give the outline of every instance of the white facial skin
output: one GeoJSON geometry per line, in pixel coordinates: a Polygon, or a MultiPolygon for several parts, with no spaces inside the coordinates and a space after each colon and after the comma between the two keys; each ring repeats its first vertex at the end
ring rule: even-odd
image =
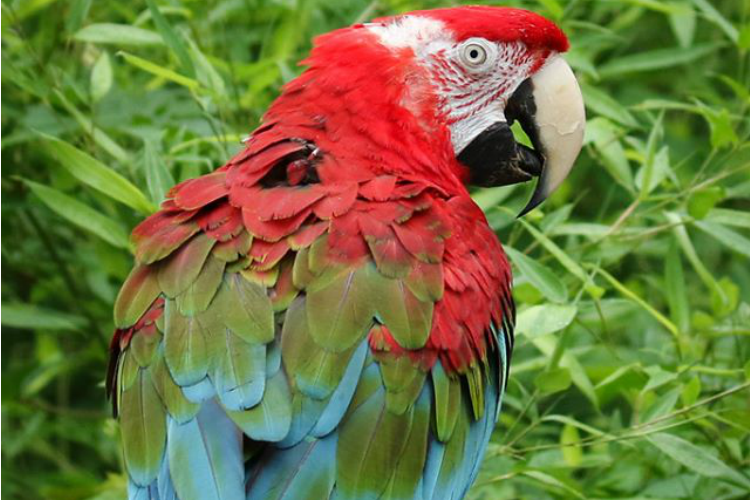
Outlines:
{"type": "MultiPolygon", "coordinates": [[[[481,133],[494,123],[506,122],[504,111],[508,100],[523,81],[529,77],[537,56],[522,43],[497,43],[481,38],[470,38],[459,43],[454,40],[451,34],[440,21],[416,16],[406,16],[388,24],[372,24],[367,27],[379,37],[381,43],[394,50],[410,48],[430,76],[432,90],[438,97],[438,113],[446,119],[451,132],[451,141],[456,156],[481,133]]],[[[540,145],[546,161],[536,189],[523,214],[537,205],[561,184],[571,169],[581,149],[586,119],[582,95],[574,74],[563,58],[554,52],[549,54],[543,65],[531,77],[540,145]]],[[[418,115],[419,104],[406,102],[405,106],[412,106],[418,115]]],[[[419,99],[419,92],[412,91],[414,101],[419,99]]]]}
{"type": "Polygon", "coordinates": [[[500,44],[481,38],[471,38],[458,43],[453,39],[440,21],[414,16],[407,16],[387,25],[374,24],[367,27],[379,36],[381,43],[394,49],[408,47],[412,48],[417,58],[428,70],[439,99],[439,113],[447,119],[455,154],[458,156],[465,147],[484,130],[494,123],[506,121],[504,109],[508,99],[528,75],[534,61],[522,43],[500,44]]]}

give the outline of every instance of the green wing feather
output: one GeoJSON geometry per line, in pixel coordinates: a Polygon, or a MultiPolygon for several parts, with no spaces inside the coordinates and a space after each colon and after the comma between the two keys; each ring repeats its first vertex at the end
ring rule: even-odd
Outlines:
{"type": "MultiPolygon", "coordinates": [[[[250,236],[219,243],[199,233],[161,262],[135,268],[119,296],[116,311],[117,325],[132,330],[132,337],[117,361],[117,398],[122,425],[126,466],[132,483],[143,488],[155,482],[171,484],[180,499],[239,498],[237,465],[226,457],[241,457],[243,435],[251,464],[263,464],[275,452],[283,466],[285,450],[302,450],[311,440],[326,437],[326,446],[315,449],[315,455],[335,462],[335,471],[322,472],[321,488],[335,487],[341,498],[406,499],[417,495],[435,439],[444,445],[436,476],[449,477],[461,466],[471,425],[483,412],[487,366],[478,363],[465,373],[466,394],[460,376],[447,374],[439,361],[429,370],[406,355],[385,351],[365,354],[369,331],[387,332],[403,350],[424,348],[430,332],[435,302],[443,296],[442,266],[416,260],[410,267],[391,259],[386,264],[366,259],[344,266],[326,254],[327,236],[281,260],[274,269],[259,272],[246,269],[248,262],[240,256],[253,244],[250,236]],[[164,312],[142,325],[143,319],[161,307],[164,312]],[[278,447],[257,447],[252,442],[279,443],[278,447]]],[[[294,455],[302,478],[311,478],[304,456],[294,455]]],[[[301,498],[283,492],[272,488],[282,498],[301,498]]],[[[294,488],[302,488],[302,480],[290,480],[294,488]]],[[[268,474],[282,473],[270,466],[268,474]]],[[[262,480],[266,471],[255,472],[262,480]]]]}

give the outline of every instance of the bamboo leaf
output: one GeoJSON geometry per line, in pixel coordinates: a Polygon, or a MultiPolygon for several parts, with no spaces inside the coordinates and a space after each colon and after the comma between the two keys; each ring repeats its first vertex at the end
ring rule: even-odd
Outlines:
{"type": "Polygon", "coordinates": [[[122,57],[128,63],[156,76],[178,84],[192,91],[198,90],[200,85],[196,80],[180,74],[174,71],[137,56],[122,51],[117,54],[122,57]]]}
{"type": "Polygon", "coordinates": [[[634,128],[638,126],[638,123],[632,114],[621,104],[604,92],[591,85],[583,84],[581,88],[583,92],[585,105],[598,114],[615,121],[625,126],[634,128]]]}
{"type": "Polygon", "coordinates": [[[730,22],[707,0],[693,0],[693,2],[701,11],[706,18],[707,19],[715,24],[736,44],[739,39],[739,33],[736,27],[730,22]]]}
{"type": "Polygon", "coordinates": [[[672,459],[699,474],[707,477],[727,479],[750,489],[750,481],[716,457],[699,447],[679,437],[665,433],[657,433],[646,437],[650,443],[672,459]]]}
{"type": "Polygon", "coordinates": [[[112,69],[109,56],[106,52],[102,52],[92,69],[90,85],[93,102],[99,101],[102,97],[108,93],[112,85],[113,79],[112,69]]]}
{"type": "Polygon", "coordinates": [[[514,249],[506,246],[504,249],[511,260],[518,268],[521,272],[545,297],[554,302],[566,302],[568,294],[567,288],[554,272],[537,261],[514,249]]]}
{"type": "Polygon", "coordinates": [[[52,210],[70,222],[119,248],[130,248],[127,233],[120,224],[107,217],[100,212],[57,190],[25,179],[25,182],[39,199],[52,210]]]}
{"type": "Polygon", "coordinates": [[[688,49],[678,47],[648,51],[619,58],[612,61],[599,68],[599,74],[604,78],[619,76],[630,73],[661,70],[690,63],[714,52],[722,46],[722,44],[713,43],[709,44],[696,45],[688,49]]]}
{"type": "Polygon", "coordinates": [[[687,295],[687,290],[678,243],[672,238],[667,256],[665,260],[665,291],[672,319],[681,332],[688,331],[690,324],[690,307],[687,295]]]}
{"type": "Polygon", "coordinates": [[[630,191],[633,189],[633,178],[630,165],[621,142],[620,142],[618,130],[610,121],[604,118],[598,117],[588,121],[585,132],[586,142],[591,142],[596,150],[601,156],[601,160],[603,165],[610,174],[614,180],[630,191]]]}
{"type": "Polygon", "coordinates": [[[732,250],[745,256],[750,258],[750,239],[720,224],[706,221],[695,221],[695,225],[709,235],[732,250]]]}
{"type": "Polygon", "coordinates": [[[193,76],[194,72],[191,60],[183,39],[179,33],[175,31],[160,9],[156,4],[155,0],[146,0],[149,11],[156,27],[163,40],[180,62],[182,68],[189,76],[193,76]]]}
{"type": "Polygon", "coordinates": [[[174,179],[158,151],[154,142],[150,140],[144,141],[143,163],[143,167],[151,200],[159,206],[164,200],[166,193],[175,183],[174,179]]]}
{"type": "Polygon", "coordinates": [[[128,25],[109,23],[100,23],[86,26],[74,34],[73,38],[79,41],[102,44],[126,45],[141,46],[158,45],[162,43],[162,39],[158,34],[148,30],[128,25]]]}
{"type": "Polygon", "coordinates": [[[587,283],[589,279],[586,273],[581,266],[577,263],[565,252],[556,244],[550,239],[539,231],[534,227],[523,219],[519,219],[519,221],[532,235],[548,251],[572,274],[580,280],[587,283]]]}
{"type": "Polygon", "coordinates": [[[596,272],[601,275],[619,292],[626,297],[632,300],[640,306],[666,328],[675,338],[679,338],[680,334],[679,329],[667,318],[636,294],[607,272],[600,268],[596,268],[596,272]]]}
{"type": "Polygon", "coordinates": [[[34,304],[27,304],[15,302],[3,302],[2,307],[1,322],[4,327],[9,327],[21,329],[39,330],[80,330],[85,323],[85,319],[79,316],[41,307],[34,304]]]}
{"type": "Polygon", "coordinates": [[[129,181],[88,154],[61,140],[45,134],[40,134],[44,140],[44,146],[49,156],[60,163],[68,172],[81,182],[114,199],[142,213],[147,214],[153,212],[155,208],[146,198],[140,190],[129,181]]]}
{"type": "Polygon", "coordinates": [[[548,304],[529,307],[520,312],[517,318],[515,333],[518,334],[523,334],[527,336],[538,336],[545,335],[559,331],[565,328],[572,322],[576,315],[577,311],[577,306],[570,304],[562,305],[548,304]]]}

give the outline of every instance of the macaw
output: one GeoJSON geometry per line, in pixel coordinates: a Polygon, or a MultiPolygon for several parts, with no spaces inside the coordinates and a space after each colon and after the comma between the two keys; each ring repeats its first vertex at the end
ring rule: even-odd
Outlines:
{"type": "Polygon", "coordinates": [[[240,152],[215,172],[175,185],[158,211],[133,230],[137,263],[118,294],[107,387],[120,423],[130,499],[228,500],[283,499],[462,499],[474,480],[498,415],[509,372],[514,320],[510,265],[497,238],[466,186],[498,186],[540,178],[524,213],[541,203],[566,177],[580,151],[585,120],[582,96],[572,70],[560,55],[568,49],[568,39],[555,24],[527,10],[473,6],[413,12],[340,29],[317,38],[302,75],[286,84],[240,152]],[[510,127],[517,120],[534,147],[516,143],[510,127]]]}

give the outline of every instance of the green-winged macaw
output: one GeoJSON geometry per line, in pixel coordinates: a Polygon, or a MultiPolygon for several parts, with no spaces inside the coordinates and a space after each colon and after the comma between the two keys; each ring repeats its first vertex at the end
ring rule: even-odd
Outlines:
{"type": "Polygon", "coordinates": [[[568,49],[568,39],[554,23],[526,10],[476,6],[413,12],[340,29],[317,38],[304,72],[285,86],[239,154],[213,173],[184,182],[171,189],[160,210],[135,228],[136,265],[117,298],[108,385],[121,426],[130,499],[193,500],[315,499],[360,500],[393,499],[461,499],[475,478],[499,412],[513,345],[514,310],[510,267],[500,243],[467,190],[467,185],[496,186],[540,178],[525,212],[535,207],[564,180],[580,151],[585,120],[582,96],[572,71],[560,55],[568,49]],[[518,120],[534,147],[517,144],[510,127],[518,120]]]}

